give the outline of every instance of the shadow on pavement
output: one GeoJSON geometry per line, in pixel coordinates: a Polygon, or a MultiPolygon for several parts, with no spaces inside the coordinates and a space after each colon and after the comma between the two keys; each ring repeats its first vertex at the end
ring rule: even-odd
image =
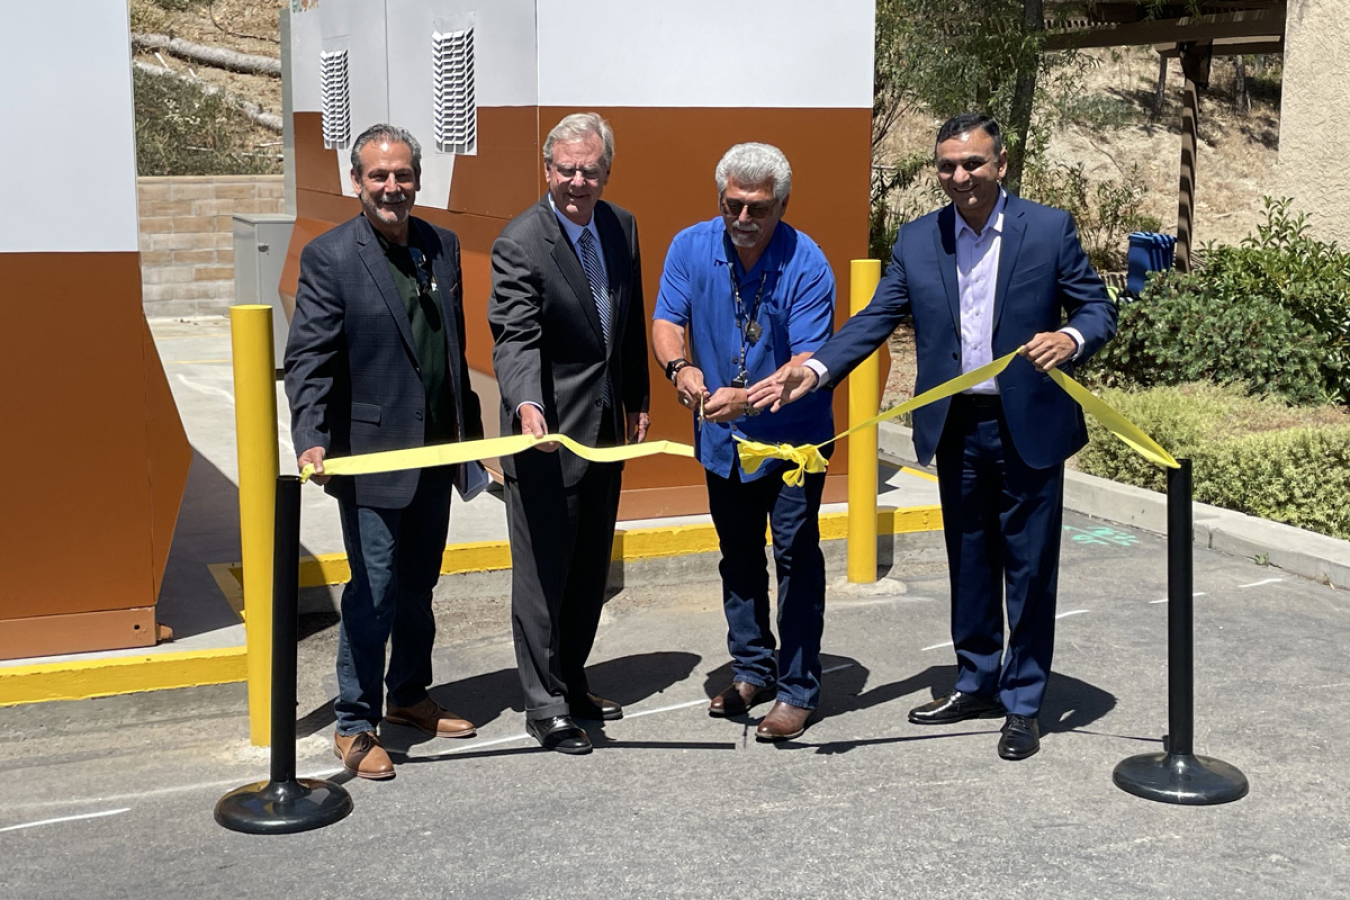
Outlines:
{"type": "MultiPolygon", "coordinates": [[[[591,691],[625,705],[634,704],[685,680],[702,659],[697,654],[670,651],[649,653],[611,659],[586,667],[591,691]]],[[[523,714],[518,673],[513,667],[477,675],[430,688],[429,695],[443,706],[475,723],[480,729],[508,712],[523,714]]],[[[332,727],[336,721],[331,698],[301,718],[297,724],[297,733],[301,738],[332,727]]],[[[405,752],[413,746],[435,739],[413,729],[391,728],[381,733],[386,747],[390,752],[405,752]]]]}

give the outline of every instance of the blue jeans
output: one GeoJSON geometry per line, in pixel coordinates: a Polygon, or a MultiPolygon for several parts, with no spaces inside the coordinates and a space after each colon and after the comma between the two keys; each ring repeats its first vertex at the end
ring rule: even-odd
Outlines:
{"type": "Polygon", "coordinates": [[[741,482],[739,472],[733,469],[730,479],[706,472],[711,515],[718,534],[722,558],[719,566],[723,587],[723,604],[728,626],[728,648],[733,658],[733,679],[761,686],[777,686],[777,699],[793,706],[813,710],[819,703],[821,680],[820,650],[825,602],[825,565],[820,546],[818,516],[825,474],[808,474],[801,486],[787,486],[777,471],[750,482],[741,482]],[[776,666],[774,658],[775,642],[769,619],[768,571],[764,553],[766,519],[772,534],[778,589],[778,632],[780,644],[776,666]]]}
{"type": "Polygon", "coordinates": [[[344,542],[352,575],[342,593],[337,658],[338,695],[335,705],[338,733],[345,736],[374,729],[383,716],[382,679],[392,706],[412,706],[424,699],[432,680],[431,654],[436,630],[431,602],[446,542],[453,480],[450,467],[424,470],[409,506],[399,509],[367,507],[340,500],[339,509],[344,542]],[[387,675],[385,669],[385,644],[390,645],[387,675]]]}

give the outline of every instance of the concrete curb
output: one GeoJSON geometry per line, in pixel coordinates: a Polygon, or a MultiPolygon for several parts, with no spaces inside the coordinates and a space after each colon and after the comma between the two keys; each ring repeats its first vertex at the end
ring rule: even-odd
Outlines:
{"type": "MultiPolygon", "coordinates": [[[[1193,514],[1195,540],[1199,545],[1227,554],[1267,561],[1273,567],[1334,586],[1350,586],[1350,542],[1197,502],[1193,514]]],[[[1070,470],[1066,472],[1065,507],[1079,513],[1160,534],[1166,533],[1166,499],[1163,494],[1070,470]]],[[[896,423],[879,424],[879,452],[909,466],[924,469],[915,459],[911,429],[896,423]]]]}

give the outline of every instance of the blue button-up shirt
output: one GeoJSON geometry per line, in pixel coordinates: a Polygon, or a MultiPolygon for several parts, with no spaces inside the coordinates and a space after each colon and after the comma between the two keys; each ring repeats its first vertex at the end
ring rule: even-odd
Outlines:
{"type": "MultiPolygon", "coordinates": [[[[739,370],[736,360],[745,346],[747,385],[768,377],[796,354],[817,350],[832,333],[835,295],[835,281],[822,251],[811,238],[780,221],[768,246],[750,270],[744,272],[733,250],[729,252],[721,217],[686,228],[674,238],[665,262],[653,317],[685,328],[693,363],[701,370],[710,393],[731,385],[739,370]],[[763,282],[763,291],[753,319],[763,329],[755,344],[744,343],[727,267],[736,275],[743,307],[748,313],[763,282]]],[[[706,469],[724,478],[740,467],[733,434],[768,443],[821,443],[833,436],[832,392],[814,392],[774,413],[740,417],[730,423],[695,422],[695,453],[706,469]]],[[[783,467],[780,461],[740,477],[748,482],[783,467]]]]}

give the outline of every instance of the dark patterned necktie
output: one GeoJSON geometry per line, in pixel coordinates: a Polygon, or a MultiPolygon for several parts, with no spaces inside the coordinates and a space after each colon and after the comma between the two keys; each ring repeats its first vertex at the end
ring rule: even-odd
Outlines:
{"type": "MultiPolygon", "coordinates": [[[[582,231],[579,241],[580,257],[598,313],[607,356],[611,345],[611,321],[612,315],[606,274],[597,252],[593,232],[588,228],[582,231]]],[[[608,376],[604,384],[604,398],[607,404],[611,399],[611,395],[608,376]]]]}

